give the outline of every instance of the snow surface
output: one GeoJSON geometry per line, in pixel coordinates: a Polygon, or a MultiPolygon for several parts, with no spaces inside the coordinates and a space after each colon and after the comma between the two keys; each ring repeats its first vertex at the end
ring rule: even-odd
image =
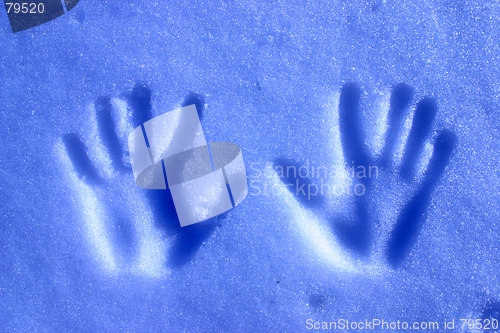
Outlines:
{"type": "Polygon", "coordinates": [[[499,26],[500,4],[493,1],[273,1],[81,1],[71,12],[43,25],[13,35],[5,10],[0,12],[0,332],[308,332],[306,321],[367,320],[440,322],[455,320],[455,332],[474,332],[460,325],[460,319],[500,317],[499,135],[500,121],[499,26]],[[181,229],[162,212],[162,198],[135,186],[125,148],[121,170],[112,159],[117,150],[108,144],[96,116],[96,99],[109,96],[117,140],[126,148],[126,138],[134,127],[134,86],[150,90],[153,117],[195,100],[205,107],[202,122],[207,140],[233,142],[241,147],[249,180],[249,195],[239,206],[212,220],[181,229]],[[401,81],[415,91],[394,147],[394,163],[401,164],[417,103],[425,97],[435,98],[438,110],[415,166],[415,180],[404,183],[394,168],[375,177],[366,198],[372,232],[364,255],[347,245],[335,231],[338,218],[355,216],[356,196],[347,194],[318,196],[309,201],[289,191],[273,167],[286,160],[291,165],[327,166],[338,171],[328,182],[348,190],[351,186],[340,127],[339,106],[344,83],[355,82],[361,93],[360,110],[367,151],[377,157],[383,150],[392,90],[401,81]],[[386,255],[389,239],[400,212],[424,183],[437,135],[445,129],[458,138],[449,163],[433,186],[420,230],[400,266],[388,264],[386,255]],[[70,132],[84,144],[96,175],[95,182],[79,173],[65,137],[70,132]],[[250,184],[267,184],[282,195],[256,195],[250,184]]]}

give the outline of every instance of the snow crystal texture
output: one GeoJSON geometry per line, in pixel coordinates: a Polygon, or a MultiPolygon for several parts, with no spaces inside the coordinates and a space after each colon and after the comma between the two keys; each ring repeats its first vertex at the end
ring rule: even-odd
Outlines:
{"type": "Polygon", "coordinates": [[[500,171],[500,62],[500,3],[489,1],[408,0],[330,1],[209,1],[81,0],[72,10],[50,22],[13,34],[6,11],[0,10],[0,332],[307,332],[342,319],[358,323],[379,319],[388,322],[438,322],[437,332],[445,331],[444,322],[454,321],[456,332],[499,332],[493,329],[463,326],[460,319],[500,320],[500,171]],[[196,106],[208,142],[233,142],[241,147],[248,178],[248,196],[234,209],[204,222],[181,229],[169,190],[146,190],[135,186],[126,140],[133,129],[158,115],[192,103],[196,106]]]}

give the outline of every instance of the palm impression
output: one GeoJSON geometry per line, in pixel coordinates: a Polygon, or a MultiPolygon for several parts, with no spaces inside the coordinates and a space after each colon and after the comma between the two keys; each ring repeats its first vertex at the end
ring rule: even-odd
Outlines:
{"type": "MultiPolygon", "coordinates": [[[[179,268],[192,260],[202,245],[219,224],[220,219],[225,218],[225,213],[201,223],[181,228],[175,208],[170,190],[145,190],[136,186],[129,161],[127,139],[132,129],[153,118],[152,91],[142,84],[137,84],[131,92],[126,92],[119,97],[102,96],[97,98],[88,112],[91,114],[90,129],[82,129],[63,134],[61,147],[63,162],[72,181],[76,196],[75,203],[83,217],[83,226],[91,251],[100,267],[110,274],[133,274],[158,277],[163,275],[167,268],[179,268]],[[85,136],[77,132],[87,132],[85,136]]],[[[202,95],[191,92],[179,106],[195,104],[201,121],[205,110],[205,103],[202,95]]]]}
{"type": "MultiPolygon", "coordinates": [[[[294,200],[284,199],[291,211],[297,212],[295,219],[309,222],[298,222],[304,234],[330,257],[347,256],[354,260],[363,260],[377,253],[390,267],[397,269],[401,266],[414,246],[426,219],[426,214],[432,199],[432,195],[449,162],[457,140],[455,134],[448,130],[433,131],[433,122],[438,110],[436,102],[433,98],[424,98],[417,103],[403,150],[399,157],[396,147],[403,133],[404,120],[408,115],[414,90],[406,84],[399,84],[394,87],[391,95],[384,144],[381,152],[375,156],[369,152],[361,120],[360,102],[361,91],[355,84],[349,83],[342,87],[339,101],[338,114],[339,136],[345,167],[351,184],[348,191],[335,192],[335,184],[320,183],[306,172],[296,174],[304,165],[290,159],[280,157],[275,160],[273,164],[281,183],[294,200]],[[416,170],[423,160],[422,156],[426,142],[432,142],[432,152],[424,172],[418,176],[416,170]],[[328,208],[326,203],[340,201],[348,202],[347,209],[328,208]],[[314,228],[313,220],[319,220],[319,224],[329,228],[314,228]],[[401,203],[393,210],[394,202],[401,198],[401,203]],[[331,201],[326,200],[327,194],[334,196],[331,201]],[[327,250],[328,246],[339,248],[327,250]]],[[[312,174],[319,176],[323,170],[312,168],[312,174]]],[[[335,258],[338,265],[346,258],[335,258]]]]}

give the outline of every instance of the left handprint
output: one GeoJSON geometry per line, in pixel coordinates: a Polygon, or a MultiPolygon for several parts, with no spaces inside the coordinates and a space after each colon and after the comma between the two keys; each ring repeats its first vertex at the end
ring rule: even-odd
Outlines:
{"type": "MultiPolygon", "coordinates": [[[[91,152],[76,132],[65,133],[61,138],[65,148],[68,164],[72,165],[72,177],[78,200],[75,200],[84,215],[85,230],[90,241],[92,251],[108,273],[133,273],[152,276],[161,276],[166,270],[165,262],[172,268],[183,266],[193,258],[202,244],[212,233],[223,215],[205,222],[181,228],[169,190],[145,190],[136,186],[129,164],[126,138],[131,130],[152,118],[151,91],[145,85],[137,84],[132,91],[125,94],[123,99],[105,96],[97,98],[93,106],[95,114],[95,135],[88,135],[91,146],[91,152]],[[169,251],[167,245],[172,242],[169,251]]],[[[195,104],[201,121],[205,108],[203,96],[191,92],[180,106],[195,104]]]]}

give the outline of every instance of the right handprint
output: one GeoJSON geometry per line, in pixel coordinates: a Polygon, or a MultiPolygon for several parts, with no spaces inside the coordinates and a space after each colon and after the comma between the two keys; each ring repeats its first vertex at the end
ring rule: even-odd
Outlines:
{"type": "MultiPolygon", "coordinates": [[[[352,83],[347,83],[342,87],[339,102],[338,116],[341,148],[344,162],[353,183],[347,193],[333,194],[336,189],[327,194],[335,201],[347,199],[343,195],[350,196],[350,212],[346,215],[340,215],[338,210],[332,218],[326,204],[324,189],[328,189],[321,178],[321,186],[315,178],[320,177],[320,168],[316,168],[312,178],[305,177],[301,174],[290,176],[289,170],[309,170],[309,165],[304,166],[293,160],[281,157],[274,160],[275,170],[287,170],[280,173],[281,181],[296,199],[297,203],[332,225],[337,241],[352,255],[359,257],[370,257],[372,247],[380,249],[390,267],[395,269],[399,268],[416,242],[425,219],[426,212],[431,200],[431,196],[449,162],[457,140],[455,135],[449,130],[432,131],[433,121],[437,113],[437,104],[432,98],[423,98],[416,105],[406,142],[402,142],[406,132],[403,128],[413,97],[413,89],[405,84],[399,84],[394,87],[391,95],[384,144],[379,155],[374,156],[367,145],[359,108],[361,92],[358,86],[352,83]],[[425,146],[428,141],[433,142],[432,154],[426,154],[427,158],[422,157],[426,151],[425,146]],[[424,173],[420,171],[422,162],[428,160],[424,173]],[[384,217],[380,217],[380,211],[389,212],[384,217]],[[401,196],[402,202],[394,207],[394,201],[399,201],[401,196]],[[398,151],[397,146],[403,146],[402,154],[398,151]]],[[[330,183],[330,191],[338,185],[330,183]]]]}
{"type": "MultiPolygon", "coordinates": [[[[388,117],[388,128],[385,139],[385,145],[379,158],[372,157],[365,143],[365,139],[360,120],[359,102],[361,94],[360,90],[355,84],[349,83],[342,87],[339,104],[339,123],[341,140],[343,152],[346,163],[352,162],[356,166],[368,166],[378,165],[381,171],[398,174],[402,181],[406,183],[413,182],[415,167],[423,150],[424,144],[430,135],[433,120],[437,112],[437,105],[433,99],[425,98],[417,103],[410,130],[403,154],[401,165],[397,167],[393,165],[395,143],[402,130],[402,125],[405,114],[412,99],[412,89],[404,84],[399,84],[393,88],[388,117]]],[[[429,205],[432,193],[439,181],[449,161],[457,140],[455,135],[446,129],[438,132],[434,142],[432,155],[422,179],[414,192],[399,212],[394,226],[389,236],[385,252],[388,263],[394,268],[399,268],[411,249],[417,238],[425,218],[426,210],[429,205]]],[[[371,219],[368,197],[371,191],[372,178],[365,178],[363,183],[366,190],[365,196],[354,196],[354,216],[348,221],[334,220],[334,229],[339,240],[343,245],[360,254],[368,254],[371,244],[374,223],[371,219]]]]}

